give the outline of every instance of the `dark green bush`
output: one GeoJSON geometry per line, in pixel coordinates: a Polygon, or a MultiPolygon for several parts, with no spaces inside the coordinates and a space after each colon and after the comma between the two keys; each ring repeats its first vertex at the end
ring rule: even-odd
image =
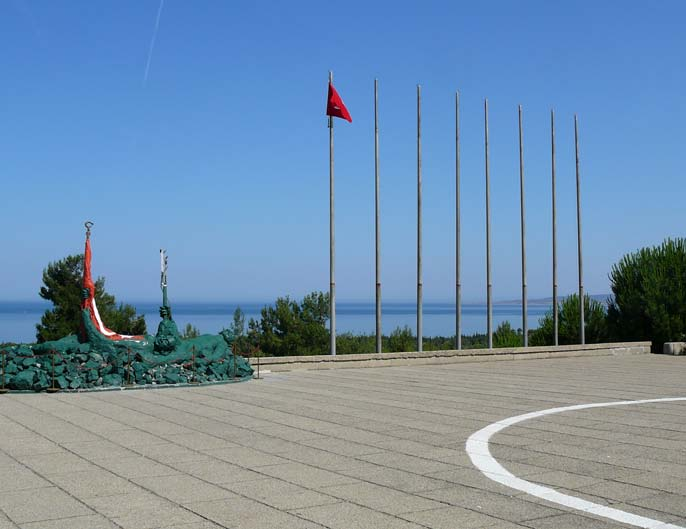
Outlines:
{"type": "Polygon", "coordinates": [[[608,311],[608,320],[613,338],[620,341],[651,340],[653,352],[661,352],[664,341],[684,341],[686,334],[686,239],[666,239],[660,246],[645,248],[625,256],[613,266],[610,275],[613,298],[608,311]]]}
{"type": "MultiPolygon", "coordinates": [[[[579,298],[578,294],[572,294],[558,303],[558,345],[580,344],[580,325],[579,298]]],[[[605,304],[584,295],[585,343],[599,343],[606,342],[608,338],[608,328],[605,304]]],[[[551,309],[539,322],[539,328],[531,331],[529,343],[533,346],[553,345],[554,341],[553,316],[551,309]]]]}
{"type": "Polygon", "coordinates": [[[509,321],[503,321],[496,329],[493,334],[493,347],[496,348],[519,347],[523,346],[523,335],[521,329],[516,330],[512,328],[509,321]]]}

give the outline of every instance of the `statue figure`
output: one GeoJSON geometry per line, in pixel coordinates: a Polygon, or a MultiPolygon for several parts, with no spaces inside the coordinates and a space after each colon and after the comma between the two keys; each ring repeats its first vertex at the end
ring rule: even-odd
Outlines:
{"type": "Polygon", "coordinates": [[[83,298],[81,303],[82,331],[79,336],[71,335],[56,341],[34,344],[11,346],[5,352],[6,366],[2,374],[6,386],[14,390],[75,389],[144,384],[170,384],[225,381],[251,378],[253,370],[249,363],[232,351],[234,336],[226,329],[217,335],[204,335],[190,339],[182,339],[173,318],[167,291],[167,256],[165,250],[160,250],[162,303],[160,310],[161,320],[156,335],[131,336],[118,333],[106,327],[99,314],[95,298],[95,286],[91,273],[92,254],[90,240],[93,222],[85,222],[86,232],[83,281],[83,298]]]}

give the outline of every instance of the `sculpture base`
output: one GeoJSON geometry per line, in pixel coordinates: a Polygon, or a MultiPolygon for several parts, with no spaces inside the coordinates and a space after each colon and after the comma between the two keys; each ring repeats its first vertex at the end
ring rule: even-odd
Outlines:
{"type": "Polygon", "coordinates": [[[46,390],[47,393],[56,393],[60,391],[60,388],[52,387],[48,388],[46,390]]]}
{"type": "Polygon", "coordinates": [[[0,388],[0,394],[4,394],[8,392],[9,390],[5,388],[0,388]]]}

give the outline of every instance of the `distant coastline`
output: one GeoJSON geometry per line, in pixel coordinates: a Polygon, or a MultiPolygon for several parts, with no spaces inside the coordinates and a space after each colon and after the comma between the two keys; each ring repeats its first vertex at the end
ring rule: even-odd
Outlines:
{"type": "MultiPolygon", "coordinates": [[[[173,302],[172,307],[173,317],[181,329],[189,323],[198,328],[200,332],[214,334],[231,324],[234,310],[240,306],[245,315],[246,323],[252,318],[259,320],[261,309],[274,302],[207,303],[199,302],[173,302]]],[[[0,342],[33,342],[35,338],[35,327],[45,310],[50,308],[51,304],[41,300],[33,301],[0,301],[0,342]]],[[[338,333],[373,334],[375,327],[375,302],[337,302],[337,329],[338,333]]],[[[425,336],[454,336],[456,315],[454,302],[425,302],[423,307],[424,321],[423,327],[425,336]]],[[[384,302],[382,308],[382,321],[383,331],[386,335],[398,327],[408,327],[414,332],[416,321],[416,302],[384,302]]],[[[487,306],[481,303],[463,303],[462,308],[462,334],[467,335],[485,332],[487,306]]],[[[500,322],[509,321],[515,329],[521,327],[521,306],[518,302],[500,302],[493,305],[493,317],[494,329],[500,322]]],[[[154,333],[159,323],[159,302],[132,302],[138,313],[145,316],[149,333],[154,333]]],[[[538,320],[550,309],[550,303],[537,303],[529,301],[529,328],[537,328],[538,320]]]]}

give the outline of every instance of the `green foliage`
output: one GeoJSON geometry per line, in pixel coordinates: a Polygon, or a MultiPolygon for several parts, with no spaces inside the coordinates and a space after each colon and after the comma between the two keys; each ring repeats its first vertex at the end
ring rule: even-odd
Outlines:
{"type": "Polygon", "coordinates": [[[387,350],[390,352],[409,352],[417,350],[417,340],[411,329],[407,325],[402,328],[398,327],[392,331],[387,341],[387,350]]]}
{"type": "Polygon", "coordinates": [[[613,297],[608,310],[608,318],[613,339],[622,340],[652,340],[653,352],[661,352],[663,343],[670,341],[684,341],[686,337],[686,239],[666,239],[660,246],[645,248],[625,256],[611,268],[610,278],[613,297]]]}
{"type": "MultiPolygon", "coordinates": [[[[376,352],[376,341],[375,334],[362,334],[342,333],[337,336],[337,354],[367,354],[376,352]]],[[[408,352],[415,351],[417,347],[416,337],[408,326],[398,327],[392,331],[390,336],[382,335],[382,352],[408,352]]],[[[424,336],[423,351],[451,350],[455,348],[455,336],[440,336],[428,337],[424,336]]],[[[485,334],[462,335],[462,345],[464,349],[472,349],[485,348],[487,343],[485,334]]]]}
{"type": "Polygon", "coordinates": [[[304,297],[300,303],[287,296],[276,300],[275,305],[264,307],[261,311],[261,318],[258,322],[252,318],[249,323],[249,332],[251,341],[258,343],[265,355],[274,356],[306,355],[313,354],[327,354],[329,347],[329,332],[326,327],[326,323],[329,317],[329,295],[321,292],[314,292],[304,297]]]}
{"type": "Polygon", "coordinates": [[[194,326],[191,323],[187,323],[186,326],[181,334],[181,338],[184,339],[196,338],[200,336],[200,332],[198,328],[194,326]]]}
{"type": "Polygon", "coordinates": [[[523,346],[523,334],[521,329],[516,330],[512,328],[509,321],[504,321],[498,326],[493,334],[493,346],[496,348],[500,348],[519,347],[523,346]]]}
{"type": "Polygon", "coordinates": [[[245,328],[245,316],[240,306],[234,310],[232,323],[229,328],[234,337],[233,349],[237,354],[250,355],[257,346],[258,339],[253,331],[252,336],[246,335],[245,328]]]}
{"type": "Polygon", "coordinates": [[[242,310],[239,305],[235,310],[233,314],[233,320],[230,329],[235,337],[240,337],[244,335],[245,331],[245,316],[242,310]]]}
{"type": "MultiPolygon", "coordinates": [[[[78,334],[81,324],[82,278],[83,274],[83,255],[72,255],[50,264],[43,272],[43,284],[38,294],[43,298],[53,303],[53,308],[45,311],[40,323],[36,325],[37,333],[36,338],[39,343],[59,339],[71,334],[78,334]]],[[[117,306],[115,297],[105,291],[105,278],[99,277],[95,282],[95,297],[99,312],[104,324],[119,333],[135,335],[143,334],[147,331],[143,315],[137,316],[134,306],[121,304],[117,306]]]]}
{"type": "MultiPolygon", "coordinates": [[[[563,345],[580,344],[580,323],[579,300],[578,294],[572,294],[558,303],[558,344],[563,345]]],[[[608,340],[608,330],[605,304],[584,295],[585,343],[601,343],[608,340]]],[[[529,343],[533,346],[553,345],[554,340],[553,315],[551,309],[539,321],[539,328],[531,331],[529,343]]]]}

